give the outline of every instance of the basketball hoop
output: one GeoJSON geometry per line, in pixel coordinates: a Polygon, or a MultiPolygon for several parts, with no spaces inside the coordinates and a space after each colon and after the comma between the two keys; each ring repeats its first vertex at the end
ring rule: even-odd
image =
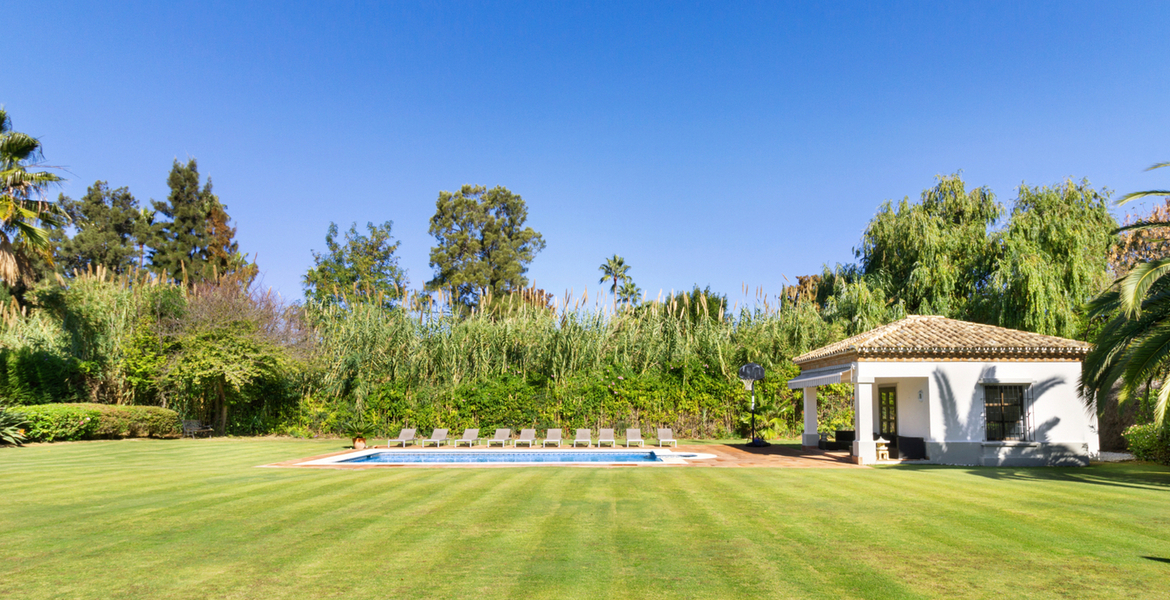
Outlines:
{"type": "Polygon", "coordinates": [[[751,407],[750,409],[752,417],[751,428],[751,439],[747,445],[753,447],[765,447],[770,445],[766,441],[756,437],[755,419],[756,407],[756,401],[754,387],[754,382],[765,380],[765,372],[763,367],[755,363],[749,363],[742,366],[738,371],[738,375],[744,385],[746,391],[751,392],[751,407]]]}

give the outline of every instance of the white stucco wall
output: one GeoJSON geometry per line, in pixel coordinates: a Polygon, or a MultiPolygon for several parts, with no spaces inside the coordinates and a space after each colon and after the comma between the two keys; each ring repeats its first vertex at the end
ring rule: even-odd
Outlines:
{"type": "Polygon", "coordinates": [[[897,428],[900,436],[930,438],[930,418],[929,381],[926,377],[904,378],[875,377],[873,396],[874,431],[878,431],[879,399],[879,389],[888,386],[896,386],[897,410],[897,428]],[[918,401],[920,391],[923,399],[918,401]]]}
{"type": "MultiPolygon", "coordinates": [[[[995,465],[997,448],[985,443],[985,420],[981,382],[1030,383],[1033,389],[1030,421],[1035,443],[1042,445],[1061,445],[1075,450],[1083,447],[1089,455],[1095,455],[1099,448],[1095,412],[1084,407],[1077,389],[1081,368],[1081,362],[908,362],[854,362],[855,383],[872,383],[873,429],[878,429],[878,389],[884,384],[896,383],[897,387],[899,433],[904,436],[923,437],[945,453],[949,447],[962,452],[978,454],[979,458],[961,461],[995,465]],[[923,391],[924,402],[917,401],[919,390],[923,391]]],[[[1039,453],[1040,449],[1011,451],[1039,453]]]]}

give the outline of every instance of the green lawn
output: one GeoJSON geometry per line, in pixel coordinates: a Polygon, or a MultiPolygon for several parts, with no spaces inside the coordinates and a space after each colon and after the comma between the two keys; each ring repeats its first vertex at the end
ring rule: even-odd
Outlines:
{"type": "Polygon", "coordinates": [[[1068,469],[881,468],[877,469],[612,468],[385,469],[357,471],[261,468],[257,465],[339,450],[345,442],[331,440],[215,439],[211,440],[87,442],[0,450],[0,598],[623,598],[1146,598],[1170,596],[1170,469],[1137,464],[1068,469]]]}

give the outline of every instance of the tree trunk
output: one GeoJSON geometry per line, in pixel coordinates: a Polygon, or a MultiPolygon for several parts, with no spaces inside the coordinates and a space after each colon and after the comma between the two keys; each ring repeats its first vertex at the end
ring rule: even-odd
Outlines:
{"type": "Polygon", "coordinates": [[[220,425],[221,435],[226,435],[226,430],[228,423],[228,409],[222,380],[216,382],[216,389],[217,397],[220,409],[220,425]]]}

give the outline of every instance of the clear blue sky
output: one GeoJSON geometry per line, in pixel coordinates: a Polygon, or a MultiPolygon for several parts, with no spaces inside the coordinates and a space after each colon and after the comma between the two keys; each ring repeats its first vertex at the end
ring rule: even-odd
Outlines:
{"type": "Polygon", "coordinates": [[[5,7],[4,82],[0,95],[17,129],[42,138],[47,163],[68,168],[63,192],[78,198],[98,178],[129,189],[141,200],[164,199],[171,160],[195,157],[236,222],[242,251],[257,254],[265,282],[293,300],[329,224],[392,220],[412,287],[430,279],[428,224],[438,192],[469,183],[505,186],[526,198],[532,224],[548,241],[528,275],[548,291],[597,289],[601,260],[617,252],[632,265],[631,276],[651,294],[696,283],[738,296],[742,281],[776,294],[786,277],[819,271],[822,264],[848,261],[864,227],[883,200],[917,196],[937,175],[962,170],[969,185],[989,185],[1006,204],[1020,183],[1051,184],[1070,176],[1123,192],[1170,186],[1170,173],[1142,171],[1153,162],[1170,160],[1169,3],[1103,2],[891,3],[730,3],[724,2],[334,3],[94,3],[18,2],[5,7]]]}

